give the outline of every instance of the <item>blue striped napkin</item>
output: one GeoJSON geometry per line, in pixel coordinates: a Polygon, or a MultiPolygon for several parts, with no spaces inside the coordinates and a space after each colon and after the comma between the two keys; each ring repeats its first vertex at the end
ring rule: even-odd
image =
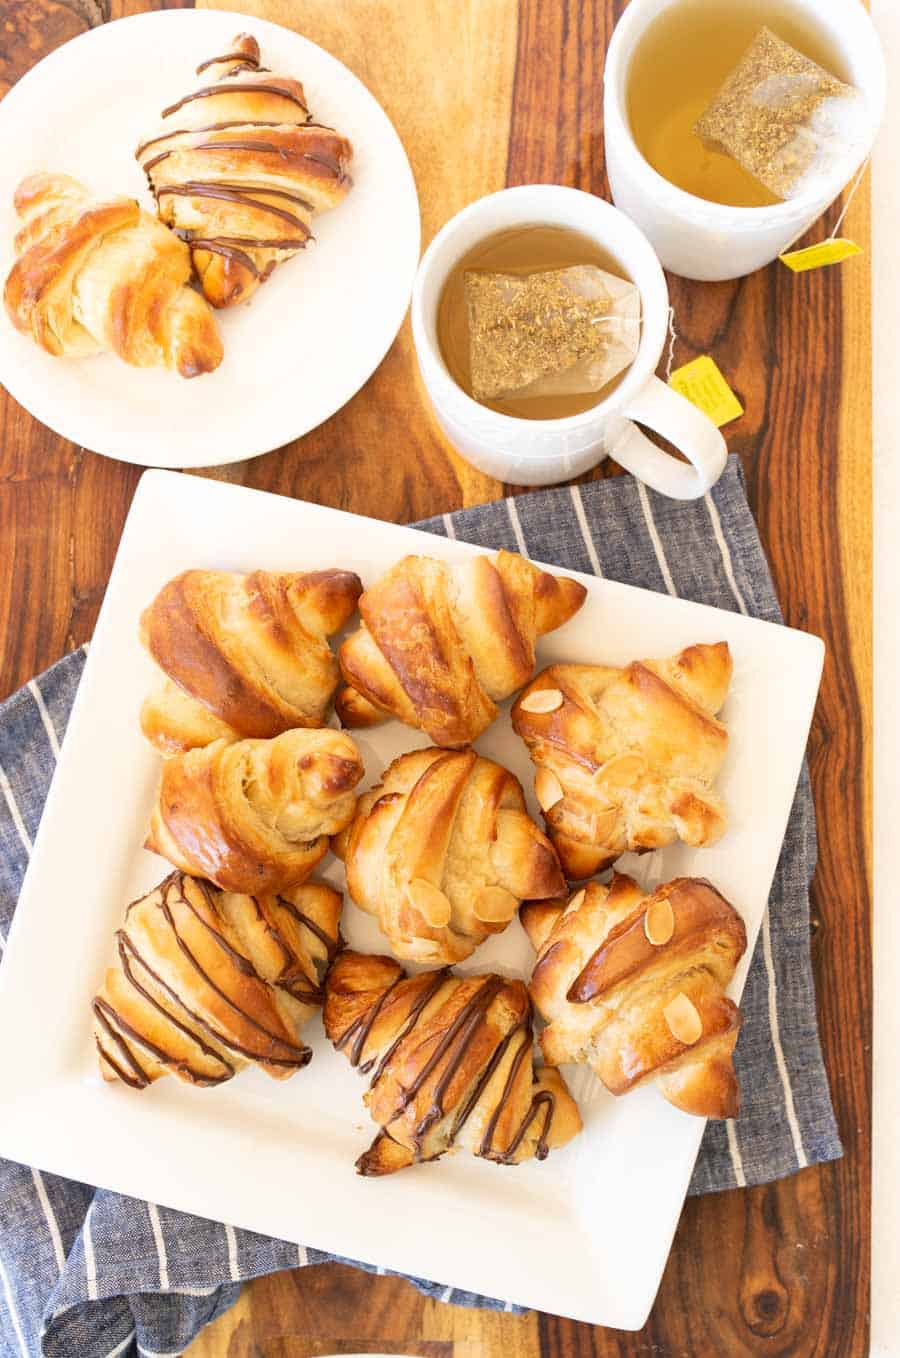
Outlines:
{"type": "MultiPolygon", "coordinates": [[[[44,1355],[48,1358],[176,1358],[201,1328],[234,1303],[243,1279],[333,1258],[311,1247],[290,1245],[0,1160],[0,1358],[44,1355]]],[[[702,500],[686,504],[663,499],[628,477],[532,494],[442,516],[418,526],[486,546],[516,549],[545,561],[778,622],[782,618],[746,496],[739,461],[733,456],[716,488],[702,500]]],[[[735,1056],[744,1102],[740,1121],[708,1124],[690,1187],[693,1194],[764,1182],[842,1155],[819,1045],[809,950],[808,888],[816,858],[815,824],[808,774],[804,768],[742,1005],[745,1018],[735,1056]]],[[[84,661],[82,649],[67,657],[0,706],[0,943],[5,940],[84,661]]],[[[417,1288],[435,1299],[463,1305],[502,1308],[503,1303],[414,1278],[417,1288]]]]}

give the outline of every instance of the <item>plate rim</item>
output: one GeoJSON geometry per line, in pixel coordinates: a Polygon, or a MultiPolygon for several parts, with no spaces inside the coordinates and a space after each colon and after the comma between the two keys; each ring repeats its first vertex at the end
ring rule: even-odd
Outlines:
{"type": "MultiPolygon", "coordinates": [[[[19,103],[52,68],[72,62],[71,49],[83,50],[89,42],[110,42],[109,32],[174,22],[203,26],[209,20],[231,19],[284,35],[339,67],[374,105],[394,139],[408,187],[405,200],[412,213],[407,227],[414,230],[414,241],[403,289],[397,289],[397,300],[383,335],[373,349],[378,354],[361,365],[364,373],[338,404],[318,415],[315,421],[289,433],[290,413],[278,427],[255,442],[249,427],[226,454],[211,461],[207,450],[194,455],[186,448],[174,458],[146,459],[143,447],[130,454],[121,450],[120,440],[128,441],[129,434],[107,429],[94,434],[80,411],[69,408],[60,416],[50,386],[45,405],[35,397],[34,385],[22,379],[12,354],[0,376],[0,384],[29,415],[56,435],[109,459],[145,468],[175,471],[229,465],[261,456],[304,438],[344,408],[363,388],[383,362],[399,334],[408,312],[422,247],[422,218],[415,176],[402,138],[380,101],[362,78],[337,56],[303,34],[271,20],[219,8],[163,9],[123,16],[84,30],[53,49],[16,81],[0,104],[0,135],[7,122],[14,131],[19,103]]],[[[7,338],[31,343],[26,336],[20,336],[0,306],[0,323],[12,332],[7,338]]],[[[161,431],[149,431],[146,437],[161,442],[161,431]]],[[[93,356],[100,359],[116,357],[106,353],[93,356]]]]}

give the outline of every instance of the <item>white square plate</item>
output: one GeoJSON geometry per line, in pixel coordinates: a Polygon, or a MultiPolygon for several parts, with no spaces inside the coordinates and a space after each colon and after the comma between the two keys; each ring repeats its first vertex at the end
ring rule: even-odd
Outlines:
{"type": "MultiPolygon", "coordinates": [[[[614,1101],[586,1069],[567,1071],[585,1119],[584,1134],[543,1163],[504,1169],[464,1154],[376,1181],[356,1176],[353,1162],[375,1134],[362,1104],[364,1082],[326,1042],[317,1017],[303,1034],[314,1050],[312,1065],[282,1085],[251,1069],[216,1090],[197,1091],[168,1078],[141,1094],[100,1082],[90,1034],[90,1000],[100,982],[126,903],[165,875],[167,865],[141,848],[158,774],[158,760],[138,729],[138,709],[154,673],[137,640],[138,613],[168,578],[187,567],[301,569],[336,565],[356,570],[367,583],[410,551],[458,561],[479,548],[392,525],[212,481],[153,471],[143,476],[128,519],[33,853],[0,976],[0,1033],[29,1032],[28,1043],[5,1042],[0,1053],[0,1153],[54,1172],[268,1234],[588,1322],[627,1328],[641,1327],[657,1289],[705,1124],[674,1109],[651,1086],[614,1101]]],[[[732,738],[720,786],[730,809],[731,825],[720,845],[702,851],[679,846],[624,864],[646,882],[685,873],[707,876],[736,904],[746,921],[749,945],[731,990],[741,992],[772,881],[803,756],[823,660],[822,641],[797,631],[592,577],[580,576],[589,593],[581,613],[541,643],[539,661],[619,662],[671,653],[692,642],[727,640],[734,656],[734,680],[724,713],[732,738]]],[[[512,969],[527,977],[533,955],[516,920],[481,948],[462,970],[512,969]]],[[[393,721],[359,738],[371,783],[392,757],[424,740],[393,721]]],[[[532,788],[532,767],[504,712],[477,744],[532,788]]],[[[347,903],[343,928],[353,947],[387,951],[375,922],[347,903]]],[[[331,857],[325,876],[342,886],[342,866],[331,857]]]]}

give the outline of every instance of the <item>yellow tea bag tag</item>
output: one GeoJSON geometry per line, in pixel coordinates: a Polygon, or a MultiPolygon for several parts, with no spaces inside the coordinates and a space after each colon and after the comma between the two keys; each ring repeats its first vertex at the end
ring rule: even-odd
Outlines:
{"type": "Polygon", "coordinates": [[[847,238],[832,238],[802,249],[782,254],[778,258],[794,272],[801,272],[841,262],[846,259],[862,253],[862,248],[847,238]]]}
{"type": "Polygon", "coordinates": [[[668,380],[671,387],[697,407],[719,427],[735,419],[744,413],[743,408],[713,359],[707,355],[703,355],[673,371],[668,380]]]}

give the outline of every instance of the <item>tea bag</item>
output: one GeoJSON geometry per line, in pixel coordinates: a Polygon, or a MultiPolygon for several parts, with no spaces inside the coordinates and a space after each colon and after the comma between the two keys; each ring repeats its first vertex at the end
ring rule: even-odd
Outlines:
{"type": "Polygon", "coordinates": [[[592,265],[576,265],[524,275],[470,271],[464,276],[469,327],[472,392],[477,399],[574,395],[601,390],[634,359],[640,336],[640,294],[633,284],[592,265]]]}
{"type": "Polygon", "coordinates": [[[865,99],[857,88],[844,83],[763,26],[697,122],[693,131],[713,150],[727,153],[777,197],[790,200],[813,189],[844,164],[848,178],[869,141],[869,114],[865,99]]]}

